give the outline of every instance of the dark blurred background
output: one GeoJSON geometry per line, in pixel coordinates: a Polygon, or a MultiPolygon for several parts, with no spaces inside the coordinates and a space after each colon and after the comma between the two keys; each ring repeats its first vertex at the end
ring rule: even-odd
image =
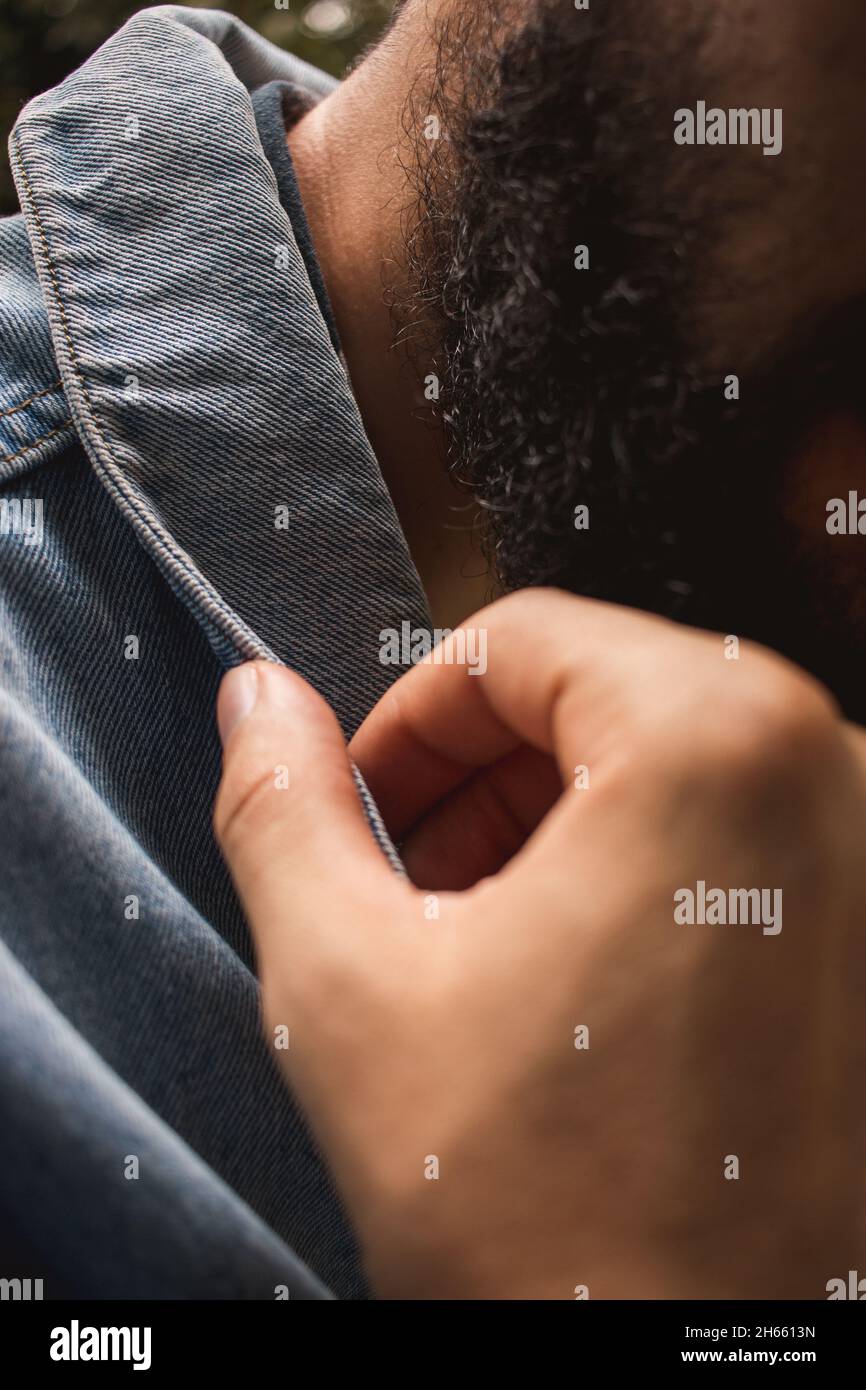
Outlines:
{"type": "MultiPolygon", "coordinates": [[[[17,200],[8,165],[7,138],[20,108],[30,97],[53,86],[78,66],[134,12],[147,6],[122,0],[0,0],[0,134],[3,138],[0,165],[0,214],[17,210],[17,200]]],[[[201,6],[231,11],[271,41],[294,52],[334,75],[341,76],[349,62],[378,35],[392,9],[393,0],[290,0],[290,9],[277,9],[274,0],[228,0],[201,6]]]]}

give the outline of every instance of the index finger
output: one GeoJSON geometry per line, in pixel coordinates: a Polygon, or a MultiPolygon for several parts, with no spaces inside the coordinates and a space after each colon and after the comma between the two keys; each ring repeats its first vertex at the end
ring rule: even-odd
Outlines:
{"type": "Polygon", "coordinates": [[[354,735],[350,748],[393,835],[400,836],[423,814],[477,770],[497,761],[523,743],[555,756],[564,782],[572,778],[574,765],[596,759],[614,723],[631,718],[644,695],[647,669],[659,666],[660,637],[681,636],[683,630],[655,617],[555,590],[534,589],[499,600],[470,619],[388,691],[354,735]],[[467,652],[475,654],[477,675],[464,658],[467,652]]]}

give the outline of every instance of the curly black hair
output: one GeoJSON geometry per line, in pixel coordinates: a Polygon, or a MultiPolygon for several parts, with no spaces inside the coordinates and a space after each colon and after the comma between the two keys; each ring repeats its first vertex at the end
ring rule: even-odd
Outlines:
{"type": "Polygon", "coordinates": [[[488,558],[505,589],[549,583],[765,640],[802,657],[804,626],[793,586],[789,539],[776,526],[783,465],[814,422],[839,404],[861,408],[866,397],[859,369],[864,317],[862,300],[830,305],[799,304],[796,262],[773,255],[744,271],[725,261],[725,246],[760,211],[777,209],[781,241],[790,236],[783,217],[799,185],[788,162],[764,159],[760,150],[683,149],[673,142],[674,112],[713,88],[712,17],[707,8],[678,0],[676,24],[662,24],[657,8],[631,0],[593,0],[590,10],[577,11],[570,0],[532,0],[516,13],[511,0],[450,8],[440,26],[435,71],[419,75],[405,117],[417,203],[406,211],[405,236],[411,298],[395,306],[401,337],[427,371],[433,361],[443,383],[440,404],[450,468],[477,500],[488,558]],[[574,526],[578,507],[588,507],[589,525],[574,526]],[[438,118],[440,138],[428,139],[431,114],[438,118]]]}

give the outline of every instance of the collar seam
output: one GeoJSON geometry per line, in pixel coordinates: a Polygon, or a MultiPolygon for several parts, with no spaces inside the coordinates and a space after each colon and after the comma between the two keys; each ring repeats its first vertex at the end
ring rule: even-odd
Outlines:
{"type": "MultiPolygon", "coordinates": [[[[98,475],[138,534],[147,538],[147,547],[174,588],[178,586],[207,630],[216,629],[229,643],[241,660],[256,658],[274,661],[275,655],[226,603],[195,566],[194,562],[165,531],[144,500],[123,482],[121,472],[106,441],[78,359],[50,247],[22,151],[20,129],[15,127],[9,143],[14,165],[21,179],[22,209],[27,206],[36,232],[61,326],[70,371],[81,396],[80,413],[83,418],[82,440],[99,446],[90,454],[98,475]]],[[[75,416],[74,392],[70,392],[69,405],[75,416]]]]}

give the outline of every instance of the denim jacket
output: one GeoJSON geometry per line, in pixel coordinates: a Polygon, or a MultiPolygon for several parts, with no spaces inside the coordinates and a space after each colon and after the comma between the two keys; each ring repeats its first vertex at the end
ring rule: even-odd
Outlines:
{"type": "MultiPolygon", "coordinates": [[[[212,835],[211,810],[221,763],[212,711],[221,674],[252,655],[287,662],[325,694],[349,736],[394,676],[378,659],[380,629],[430,621],[418,579],[257,127],[251,92],[277,78],[318,100],[332,81],[221,12],[165,6],[139,12],[78,71],[24,108],[9,142],[22,213],[0,223],[0,1277],[42,1277],[46,1297],[360,1297],[366,1291],[355,1244],[325,1168],[259,1030],[257,983],[247,929],[212,835]]],[[[359,782],[373,833],[395,858],[374,806],[359,782]]]]}

